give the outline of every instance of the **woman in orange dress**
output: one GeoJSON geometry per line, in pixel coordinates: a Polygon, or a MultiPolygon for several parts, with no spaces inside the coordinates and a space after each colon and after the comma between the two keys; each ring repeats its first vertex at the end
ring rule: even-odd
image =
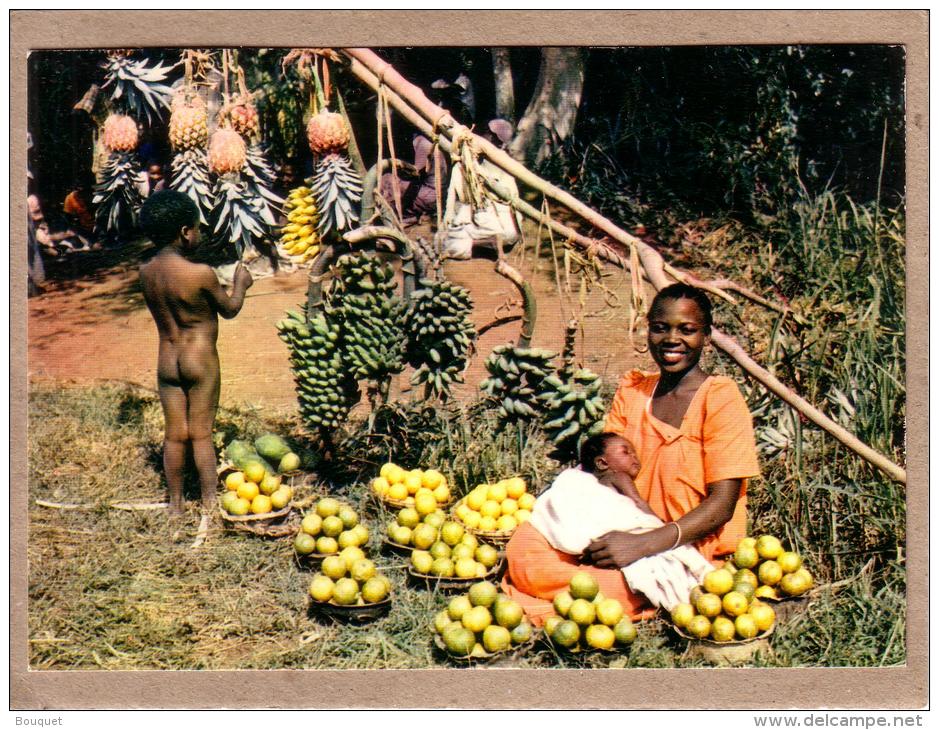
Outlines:
{"type": "Polygon", "coordinates": [[[605,423],[605,430],[619,433],[635,445],[642,468],[634,483],[641,497],[666,524],[660,528],[640,534],[613,531],[595,539],[580,558],[558,552],[528,523],[519,527],[506,547],[508,566],[502,589],[521,603],[531,621],[539,626],[554,612],[550,600],[566,588],[573,573],[585,570],[596,577],[605,596],[617,598],[634,619],[647,617],[653,612],[646,600],[628,590],[621,569],[639,559],[691,543],[710,561],[732,552],[746,532],[746,480],[759,474],[751,415],[736,383],[728,377],[707,375],[698,364],[709,338],[712,321],[710,302],[702,290],[677,283],[658,292],[648,314],[648,344],[659,373],[630,372],[621,381],[605,423]]]}

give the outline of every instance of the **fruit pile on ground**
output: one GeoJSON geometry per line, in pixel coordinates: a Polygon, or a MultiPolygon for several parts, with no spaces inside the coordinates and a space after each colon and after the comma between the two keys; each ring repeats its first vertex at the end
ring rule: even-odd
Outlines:
{"type": "MultiPolygon", "coordinates": [[[[475,536],[465,531],[459,523],[452,521],[447,521],[440,526],[438,538],[425,548],[418,547],[412,551],[410,561],[413,568],[416,573],[444,578],[483,578],[499,562],[499,553],[493,546],[479,543],[475,536]]],[[[420,526],[415,527],[415,545],[425,545],[431,534],[420,526]]]]}
{"type": "Polygon", "coordinates": [[[754,593],[756,598],[774,600],[802,595],[814,585],[814,579],[810,572],[804,567],[802,557],[794,551],[786,551],[779,539],[771,535],[763,535],[758,538],[746,537],[741,540],[731,560],[724,567],[734,573],[735,582],[745,577],[752,582],[755,576],[754,593]]]}
{"type": "Polygon", "coordinates": [[[389,596],[391,588],[390,580],[384,575],[377,572],[375,565],[371,560],[367,559],[359,548],[354,548],[343,554],[329,556],[324,559],[320,570],[311,580],[308,591],[313,600],[320,603],[330,602],[337,605],[347,606],[373,604],[383,601],[389,596]]]}
{"type": "Polygon", "coordinates": [[[616,646],[627,646],[635,640],[637,631],[631,619],[627,616],[621,603],[616,599],[604,597],[595,578],[586,572],[577,572],[572,577],[567,590],[557,594],[553,602],[557,615],[549,617],[545,623],[545,633],[552,642],[569,650],[595,649],[611,650],[616,646]]]}
{"type": "Polygon", "coordinates": [[[221,507],[230,514],[238,516],[249,514],[263,514],[282,509],[288,505],[293,496],[293,491],[289,485],[283,483],[281,474],[299,469],[300,459],[290,448],[286,441],[275,434],[267,433],[260,436],[253,443],[234,439],[225,449],[226,459],[237,468],[227,474],[224,480],[225,490],[220,499],[221,507]]]}
{"type": "Polygon", "coordinates": [[[371,485],[374,494],[381,500],[413,506],[422,517],[434,512],[441,506],[448,504],[451,498],[451,493],[446,477],[436,469],[416,469],[407,470],[389,461],[381,467],[379,476],[373,479],[371,485]]]}
{"type": "Polygon", "coordinates": [[[750,569],[739,570],[735,573],[725,567],[710,572],[705,576],[701,586],[696,586],[691,592],[688,603],[681,603],[671,609],[671,618],[674,624],[685,633],[699,639],[708,639],[719,642],[751,639],[773,627],[776,617],[773,607],[755,597],[757,586],[757,577],[750,569]]]}
{"type": "Polygon", "coordinates": [[[220,498],[221,507],[229,514],[239,516],[250,514],[260,515],[283,509],[289,504],[293,496],[293,491],[290,486],[282,483],[281,475],[266,472],[264,466],[259,462],[248,462],[244,471],[234,470],[227,474],[224,480],[226,490],[220,498]]]}
{"type": "Polygon", "coordinates": [[[435,542],[439,540],[439,530],[447,518],[446,513],[439,509],[426,515],[421,516],[414,507],[405,507],[398,512],[394,521],[389,522],[386,529],[386,533],[390,541],[402,546],[411,546],[421,549],[427,549],[435,542]]]}
{"type": "Polygon", "coordinates": [[[351,506],[331,497],[326,497],[318,501],[312,510],[303,517],[300,529],[294,541],[294,548],[297,554],[302,556],[316,553],[322,555],[331,555],[351,549],[359,550],[368,543],[369,532],[366,526],[360,523],[358,515],[351,506]]]}
{"type": "Polygon", "coordinates": [[[520,477],[511,477],[492,484],[481,484],[477,486],[459,502],[454,510],[455,517],[469,529],[484,532],[511,532],[519,525],[530,519],[535,497],[527,491],[526,482],[520,477]]]}
{"type": "Polygon", "coordinates": [[[521,605],[498,591],[496,585],[488,581],[482,581],[472,585],[467,594],[457,596],[450,600],[448,607],[436,614],[434,621],[434,630],[440,637],[448,652],[456,657],[480,657],[504,651],[526,642],[531,638],[533,630],[531,624],[526,620],[521,605]]]}

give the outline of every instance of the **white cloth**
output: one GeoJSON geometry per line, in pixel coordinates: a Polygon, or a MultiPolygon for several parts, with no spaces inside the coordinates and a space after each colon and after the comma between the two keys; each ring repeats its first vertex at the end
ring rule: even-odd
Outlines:
{"type": "MultiPolygon", "coordinates": [[[[537,498],[529,522],[555,549],[568,554],[580,555],[593,540],[611,531],[639,533],[660,527],[664,524],[659,518],[643,511],[629,498],[610,487],[601,484],[595,476],[576,467],[562,471],[547,491],[537,498]]],[[[621,569],[628,586],[634,591],[642,594],[654,605],[670,610],[679,603],[686,602],[693,587],[700,583],[713,566],[692,546],[686,545],[656,555],[645,557],[621,569]]]]}
{"type": "MultiPolygon", "coordinates": [[[[444,220],[444,237],[441,250],[451,259],[470,259],[474,244],[497,235],[501,237],[506,248],[510,248],[520,238],[521,222],[519,214],[510,206],[487,198],[483,206],[474,211],[469,201],[465,200],[462,165],[454,165],[449,185],[444,220]]],[[[478,167],[479,173],[492,180],[513,197],[519,195],[515,178],[486,160],[480,160],[478,167]]]]}

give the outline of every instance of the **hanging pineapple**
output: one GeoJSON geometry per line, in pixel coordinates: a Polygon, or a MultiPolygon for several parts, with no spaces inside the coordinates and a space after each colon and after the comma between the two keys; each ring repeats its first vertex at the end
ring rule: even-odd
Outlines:
{"type": "Polygon", "coordinates": [[[128,234],[136,227],[138,210],[142,204],[142,198],[137,186],[137,178],[141,174],[136,152],[138,141],[138,129],[134,119],[126,115],[112,114],[106,118],[103,128],[103,143],[108,153],[107,159],[99,174],[99,180],[92,199],[96,209],[96,234],[102,238],[128,234]]]}
{"type": "Polygon", "coordinates": [[[234,105],[229,111],[229,116],[232,127],[236,132],[247,139],[251,140],[260,134],[260,129],[258,113],[254,105],[249,102],[245,102],[234,105]]]}
{"type": "Polygon", "coordinates": [[[268,233],[264,221],[264,209],[257,197],[253,195],[241,173],[245,166],[247,153],[245,144],[240,135],[232,129],[221,128],[214,133],[209,144],[208,163],[210,172],[218,176],[214,190],[215,204],[210,217],[211,230],[218,248],[223,249],[233,246],[237,258],[241,258],[244,251],[251,246],[253,238],[264,239],[268,233]]]}
{"type": "Polygon", "coordinates": [[[351,133],[342,115],[326,111],[322,111],[310,118],[307,128],[307,136],[310,148],[318,160],[311,187],[320,214],[319,233],[322,238],[332,230],[339,232],[353,227],[358,221],[358,208],[363,190],[361,179],[346,153],[351,137],[351,133]]]}
{"type": "Polygon", "coordinates": [[[172,163],[172,176],[170,187],[185,194],[195,202],[199,211],[201,224],[206,225],[213,204],[206,149],[208,138],[208,121],[204,100],[190,89],[173,98],[169,127],[169,139],[175,153],[172,163]]]}

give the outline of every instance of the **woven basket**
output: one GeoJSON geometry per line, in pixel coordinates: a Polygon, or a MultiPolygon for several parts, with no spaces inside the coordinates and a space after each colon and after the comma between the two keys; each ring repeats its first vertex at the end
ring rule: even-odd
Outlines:
{"type": "Polygon", "coordinates": [[[411,553],[415,548],[413,546],[400,544],[393,541],[386,537],[383,540],[382,545],[392,552],[409,557],[411,553]]]}
{"type": "Polygon", "coordinates": [[[486,580],[498,580],[504,567],[504,559],[500,559],[484,576],[467,578],[453,577],[441,577],[419,573],[409,563],[407,571],[412,583],[443,592],[449,592],[466,591],[475,583],[486,580]]]}
{"type": "Polygon", "coordinates": [[[315,616],[324,616],[341,622],[356,623],[362,623],[378,619],[389,611],[392,601],[390,595],[383,600],[374,604],[356,605],[341,605],[331,602],[319,602],[310,598],[309,603],[308,613],[315,616]]]}
{"type": "Polygon", "coordinates": [[[255,515],[231,515],[220,507],[219,512],[224,523],[227,528],[234,531],[244,532],[270,538],[281,538],[295,533],[298,523],[290,518],[293,504],[289,504],[278,511],[255,515]]]}
{"type": "Polygon", "coordinates": [[[513,534],[515,530],[503,531],[486,531],[469,527],[460,519],[456,513],[456,509],[463,500],[456,504],[451,512],[451,519],[461,524],[468,533],[472,534],[480,540],[503,549],[513,534]]]}
{"type": "Polygon", "coordinates": [[[534,629],[529,641],[509,647],[503,651],[492,653],[488,652],[479,656],[455,656],[448,651],[442,637],[438,634],[434,634],[433,642],[437,649],[449,660],[462,665],[471,666],[481,666],[519,658],[529,651],[540,638],[540,631],[534,629]]]}
{"type": "Polygon", "coordinates": [[[674,624],[670,624],[672,629],[682,638],[689,642],[684,656],[690,658],[700,658],[712,664],[719,665],[730,665],[746,663],[759,651],[766,652],[770,650],[769,637],[773,634],[776,623],[767,630],[750,639],[722,642],[718,642],[711,639],[699,639],[688,634],[674,624]]]}

